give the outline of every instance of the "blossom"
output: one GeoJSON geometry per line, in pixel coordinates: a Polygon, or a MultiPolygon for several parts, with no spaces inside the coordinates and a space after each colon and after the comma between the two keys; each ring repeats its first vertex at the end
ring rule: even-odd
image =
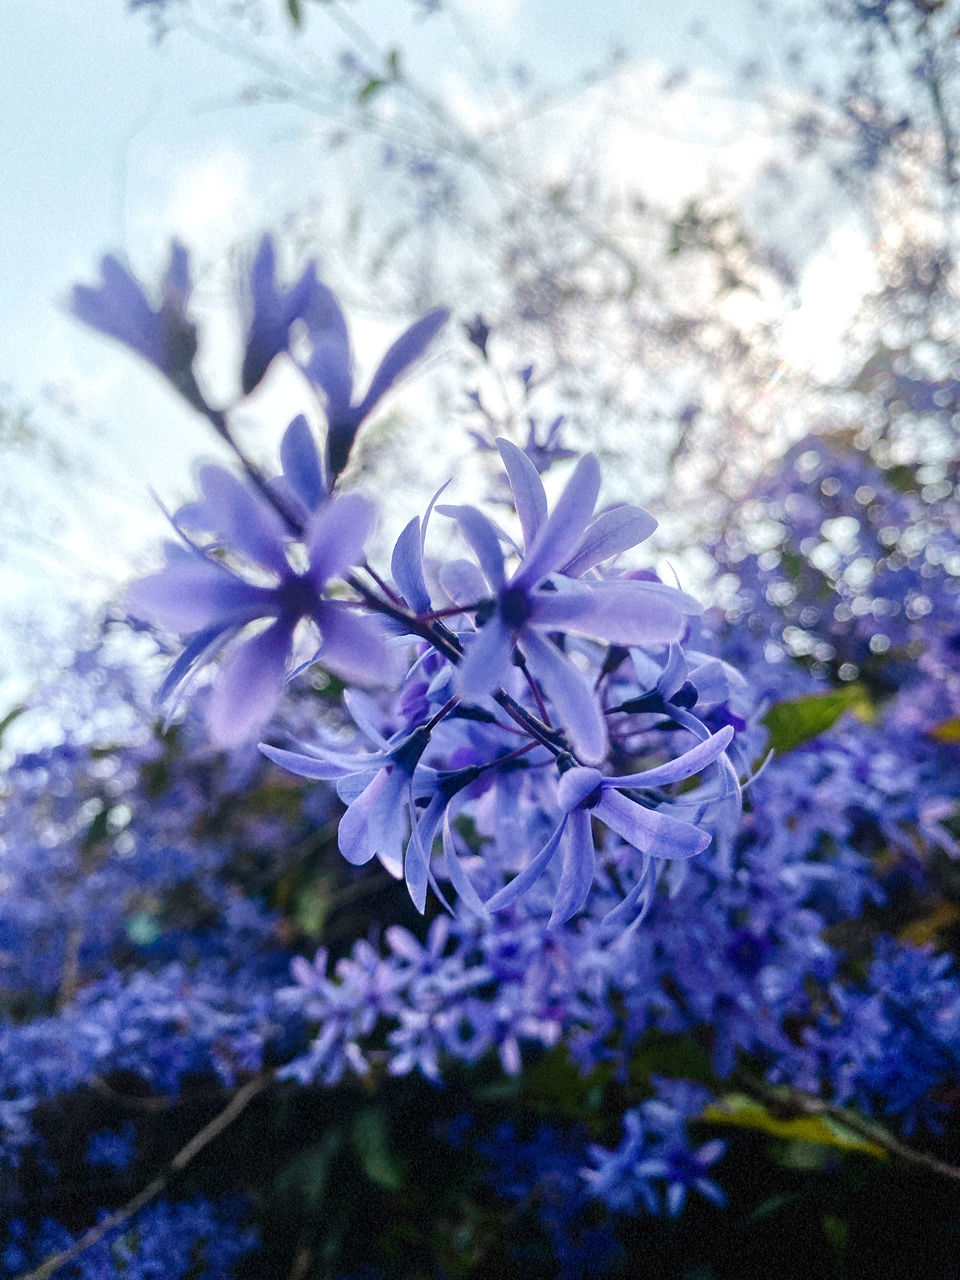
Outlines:
{"type": "Polygon", "coordinates": [[[189,261],[187,249],[173,241],[168,267],[161,283],[159,306],[153,308],[139,282],[117,258],[107,254],[101,261],[102,284],[96,287],[76,285],[71,293],[70,308],[74,315],[97,330],[124,343],[159,370],[193,406],[203,412],[206,407],[193,373],[193,363],[197,350],[196,328],[186,315],[186,308],[190,292],[189,261]]]}
{"type": "Polygon", "coordinates": [[[311,515],[301,535],[307,568],[295,569],[290,557],[291,538],[279,514],[222,467],[207,466],[199,474],[204,500],[180,510],[177,517],[181,526],[211,528],[220,532],[224,546],[241,558],[248,571],[242,572],[194,544],[169,544],[166,568],[131,585],[125,599],[130,614],[188,637],[188,643],[166,679],[161,693],[172,691],[223,648],[245,632],[218,673],[208,711],[209,728],[220,745],[234,746],[251,736],[271,715],[283,686],[298,624],[307,619],[319,630],[318,659],[340,676],[369,683],[389,667],[381,635],[372,620],[359,614],[350,604],[324,597],[327,584],[360,560],[374,514],[371,502],[355,493],[328,500],[311,515]],[[261,621],[269,625],[250,633],[250,625],[261,621]]]}
{"type": "Polygon", "coordinates": [[[306,320],[312,342],[312,351],[304,366],[305,375],[323,392],[328,426],[327,461],[331,481],[345,468],[358,429],[384,396],[413,363],[421,357],[450,315],[446,309],[433,310],[409,327],[386,352],[372,378],[366,393],[358,402],[354,400],[353,354],[345,317],[335,296],[327,286],[318,284],[314,292],[313,303],[306,320]]]}
{"type": "Polygon", "coordinates": [[[250,273],[249,317],[246,342],[241,374],[243,395],[249,395],[261,381],[274,357],[288,347],[290,329],[295,320],[302,318],[308,313],[317,289],[316,269],[313,263],[309,264],[297,282],[285,291],[277,288],[275,277],[275,256],[272,237],[263,236],[250,273]]]}
{"type": "MultiPolygon", "coordinates": [[[[706,850],[712,836],[693,824],[649,808],[621,794],[622,790],[656,787],[690,778],[718,760],[734,735],[729,726],[670,762],[629,775],[605,776],[593,768],[569,767],[560,779],[558,795],[563,817],[549,839],[524,870],[486,903],[489,910],[498,910],[512,903],[542,875],[559,849],[563,849],[563,866],[550,924],[563,923],[582,907],[592,885],[595,872],[595,853],[591,818],[595,816],[646,858],[686,859],[706,850]]],[[[620,920],[635,909],[647,884],[641,877],[636,888],[607,918],[620,920]]]]}
{"type": "Polygon", "coordinates": [[[498,531],[491,521],[473,506],[446,506],[437,509],[456,520],[477,558],[481,570],[440,576],[458,603],[476,592],[481,599],[477,636],[467,638],[466,654],[455,676],[456,691],[466,700],[492,693],[507,677],[516,647],[552,705],[576,750],[589,762],[600,761],[607,745],[606,725],[591,682],[548,637],[558,630],[617,645],[670,643],[680,638],[687,614],[699,612],[701,607],[687,595],[657,582],[629,578],[577,581],[587,571],[648,535],[656,523],[639,508],[625,507],[593,516],[600,483],[599,467],[593,455],[583,456],[549,516],[541,480],[532,464],[517,447],[499,441],[524,535],[525,550],[514,573],[508,577],[498,531]]]}

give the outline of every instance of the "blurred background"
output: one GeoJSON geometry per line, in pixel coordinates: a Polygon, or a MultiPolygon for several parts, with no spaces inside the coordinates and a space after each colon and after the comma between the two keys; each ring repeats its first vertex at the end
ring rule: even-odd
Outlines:
{"type": "MultiPolygon", "coordinates": [[[[165,520],[149,491],[171,507],[191,492],[190,465],[198,450],[215,457],[215,441],[158,379],[66,314],[70,286],[97,278],[100,254],[117,253],[144,279],[158,279],[173,236],[192,251],[196,310],[207,322],[206,388],[224,404],[237,395],[218,372],[240,343],[239,285],[261,232],[274,230],[289,274],[312,255],[353,316],[359,365],[426,306],[448,304],[457,318],[431,367],[381,419],[363,455],[370,485],[386,467],[408,500],[393,516],[397,529],[470,448],[469,428],[565,412],[567,439],[610,460],[607,497],[645,501],[661,520],[658,547],[689,586],[702,587],[710,561],[691,548],[747,498],[761,466],[811,430],[846,430],[888,466],[923,460],[925,484],[943,487],[955,429],[954,296],[947,285],[956,211],[956,8],[933,1],[736,0],[723,6],[613,0],[586,21],[581,6],[556,0],[319,4],[304,0],[97,0],[89,6],[7,0],[0,15],[2,133],[8,183],[0,217],[8,258],[0,312],[5,337],[0,383],[4,594],[0,611],[0,686],[14,702],[63,638],[149,559],[165,520]],[[482,351],[467,333],[478,316],[491,333],[482,351]],[[909,393],[927,378],[922,423],[909,393]],[[463,401],[464,382],[482,403],[463,401]]],[[[266,462],[304,393],[289,369],[279,368],[243,412],[245,446],[266,462]]],[[[777,533],[756,519],[757,538],[777,533]]]]}

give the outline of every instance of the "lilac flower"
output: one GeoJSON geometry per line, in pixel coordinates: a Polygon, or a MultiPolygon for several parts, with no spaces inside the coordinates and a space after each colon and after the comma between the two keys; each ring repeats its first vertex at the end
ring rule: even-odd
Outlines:
{"type": "Polygon", "coordinates": [[[250,273],[250,312],[241,377],[243,395],[249,395],[260,382],[275,356],[287,349],[290,329],[295,320],[304,318],[313,302],[318,287],[314,263],[309,264],[297,282],[285,291],[277,288],[275,276],[275,256],[272,238],[266,234],[262,239],[250,273]]]}
{"type": "Polygon", "coordinates": [[[431,733],[422,727],[400,733],[388,742],[363,713],[356,699],[347,697],[345,702],[365,735],[375,743],[377,750],[365,753],[349,753],[319,744],[308,754],[288,751],[261,744],[259,749],[273,762],[302,777],[315,780],[339,780],[339,794],[349,804],[338,828],[338,846],[343,856],[353,865],[363,865],[376,856],[392,876],[402,876],[406,862],[408,883],[421,912],[424,906],[427,878],[425,873],[421,887],[414,883],[410,852],[404,853],[410,823],[416,824],[414,777],[425,782],[436,774],[420,765],[420,759],[429,742],[431,733]]]}
{"type": "MultiPolygon", "coordinates": [[[[604,776],[594,768],[570,767],[559,782],[558,794],[563,817],[545,845],[531,860],[527,867],[486,903],[489,910],[498,910],[517,900],[543,873],[559,849],[563,850],[563,865],[550,925],[565,922],[582,907],[593,883],[596,858],[591,819],[596,816],[646,858],[685,859],[702,852],[710,844],[710,834],[687,822],[649,808],[620,794],[621,790],[656,787],[690,778],[715,762],[730,743],[734,732],[729,726],[670,762],[632,775],[604,776]]],[[[636,908],[647,884],[641,877],[636,888],[607,918],[612,922],[627,918],[636,908]]]]}
{"type": "Polygon", "coordinates": [[[558,629],[615,645],[669,643],[680,638],[686,614],[699,612],[700,606],[689,597],[660,583],[627,578],[585,582],[573,580],[648,535],[655,523],[638,508],[621,508],[592,518],[600,483],[598,463],[591,454],[581,459],[551,514],[546,515],[546,500],[537,471],[521,450],[505,441],[499,443],[515,497],[526,548],[514,573],[507,578],[498,530],[480,511],[470,506],[438,508],[442,513],[455,518],[477,557],[482,573],[447,575],[445,581],[459,604],[471,588],[485,598],[493,590],[493,607],[482,610],[479,635],[470,640],[454,681],[457,691],[464,699],[478,699],[506,680],[516,647],[554,708],[577,751],[591,763],[601,760],[607,744],[606,725],[590,681],[547,637],[558,629]]]}
{"type": "Polygon", "coordinates": [[[186,648],[167,677],[162,692],[167,694],[257,621],[270,625],[240,639],[218,674],[208,712],[211,731],[221,745],[236,745],[251,736],[270,716],[280,695],[299,622],[309,620],[319,631],[318,659],[340,676],[365,682],[377,679],[388,665],[383,642],[373,622],[347,604],[323,597],[327,584],[362,559],[364,545],[373,517],[373,505],[356,493],[329,500],[312,514],[302,534],[307,569],[296,571],[289,556],[289,536],[279,515],[223,468],[208,466],[199,473],[204,499],[177,514],[181,526],[217,529],[228,548],[239,555],[261,581],[254,581],[197,546],[168,546],[168,564],[162,571],[134,583],[126,597],[131,614],[190,638],[186,648]]]}
{"type": "Polygon", "coordinates": [[[335,295],[325,286],[317,284],[310,313],[306,317],[312,343],[312,351],[304,367],[307,377],[323,392],[328,426],[327,461],[331,481],[341,473],[346,465],[357,431],[364,420],[407,369],[420,358],[448,318],[449,312],[443,308],[431,311],[407,329],[385,354],[372,378],[366,394],[358,401],[354,401],[353,355],[346,321],[335,295]]]}
{"type": "Polygon", "coordinates": [[[102,285],[95,287],[76,285],[72,291],[70,308],[77,317],[99,331],[124,343],[158,369],[194,407],[203,412],[206,407],[194,377],[192,366],[197,349],[196,329],[185,313],[190,290],[188,253],[183,246],[174,241],[167,270],[161,284],[159,308],[152,307],[138,281],[115,257],[108,255],[101,260],[102,285]]]}

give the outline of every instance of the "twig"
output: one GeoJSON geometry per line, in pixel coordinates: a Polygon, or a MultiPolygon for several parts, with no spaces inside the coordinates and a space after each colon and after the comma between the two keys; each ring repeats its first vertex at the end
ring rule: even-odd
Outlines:
{"type": "Polygon", "coordinates": [[[878,1146],[907,1163],[956,1182],[960,1182],[960,1168],[905,1144],[883,1126],[851,1110],[822,1100],[788,1086],[774,1086],[738,1072],[738,1079],[745,1087],[763,1100],[804,1115],[827,1117],[878,1146]]]}
{"type": "Polygon", "coordinates": [[[32,1271],[23,1274],[18,1280],[47,1280],[61,1267],[73,1261],[131,1218],[165,1190],[172,1178],[183,1169],[242,1113],[252,1100],[267,1088],[274,1078],[274,1071],[268,1071],[256,1077],[237,1090],[226,1107],[180,1149],[165,1168],[135,1196],[87,1231],[69,1248],[52,1255],[32,1271]]]}

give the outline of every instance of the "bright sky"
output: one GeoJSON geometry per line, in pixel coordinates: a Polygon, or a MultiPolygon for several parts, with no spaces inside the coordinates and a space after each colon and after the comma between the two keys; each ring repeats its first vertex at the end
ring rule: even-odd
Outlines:
{"type": "MultiPolygon", "coordinates": [[[[40,548],[5,547],[0,559],[7,611],[42,614],[52,600],[98,599],[129,575],[131,558],[162,532],[162,522],[145,494],[151,484],[170,501],[185,494],[189,463],[198,446],[195,422],[147,369],[70,319],[61,306],[72,282],[95,280],[100,254],[120,248],[147,278],[154,278],[170,235],[178,234],[205,256],[215,255],[267,228],[304,197],[337,188],[336,155],[310,153],[310,118],[293,106],[236,107],[231,100],[256,77],[218,50],[177,33],[154,44],[147,21],[128,14],[123,0],[0,0],[0,158],[6,178],[0,218],[6,265],[0,300],[0,383],[12,387],[9,403],[33,405],[67,450],[85,458],[92,472],[62,496],[26,470],[24,483],[39,485],[46,498],[36,509],[45,520],[48,504],[65,512],[62,527],[40,531],[40,548]],[[63,412],[64,401],[77,407],[75,419],[63,412]]],[[[593,7],[586,27],[583,0],[460,0],[479,58],[499,70],[523,57],[544,85],[571,79],[615,46],[667,68],[723,69],[724,56],[689,38],[689,24],[717,14],[714,0],[610,0],[593,7]]],[[[368,21],[384,44],[412,32],[423,66],[436,73],[434,34],[446,38],[445,17],[411,19],[418,6],[403,0],[370,0],[349,10],[368,21]]],[[[755,0],[724,0],[721,38],[732,57],[755,40],[755,0]]],[[[24,665],[18,638],[4,644],[0,617],[0,679],[24,665]]],[[[323,30],[322,14],[306,3],[308,40],[323,30]]],[[[277,49],[297,52],[303,41],[285,30],[277,49]]]]}

